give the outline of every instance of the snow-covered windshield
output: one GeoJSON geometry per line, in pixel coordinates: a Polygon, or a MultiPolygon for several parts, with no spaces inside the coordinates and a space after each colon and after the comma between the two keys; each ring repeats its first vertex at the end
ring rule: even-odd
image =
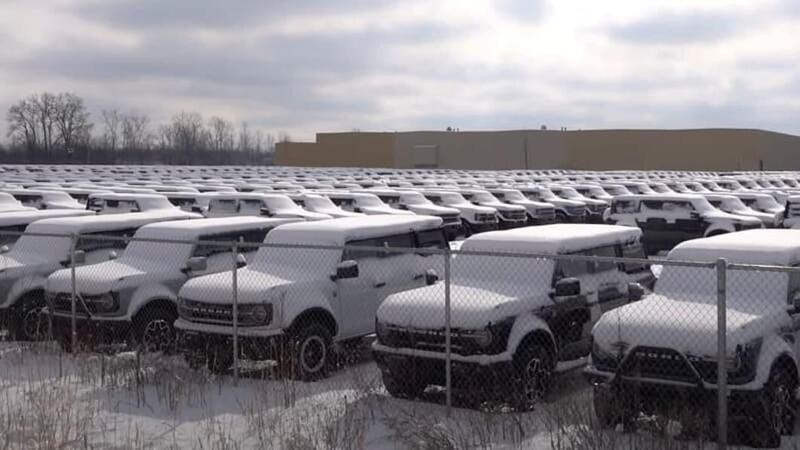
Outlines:
{"type": "Polygon", "coordinates": [[[132,240],[127,246],[118,260],[121,263],[140,268],[153,268],[157,267],[168,268],[178,268],[183,267],[191,254],[193,245],[185,243],[160,242],[139,240],[132,240]]]}
{"type": "MultiPolygon", "coordinates": [[[[754,311],[762,314],[765,308],[785,308],[787,304],[789,279],[787,273],[746,270],[727,270],[727,290],[726,299],[728,307],[739,310],[754,311]]],[[[697,303],[715,304],[717,300],[717,281],[715,269],[678,266],[664,266],[655,288],[655,293],[676,300],[697,303]]],[[[709,255],[709,260],[715,259],[716,255],[709,255]]]]}
{"type": "MultiPolygon", "coordinates": [[[[315,278],[316,279],[327,277],[335,272],[336,264],[341,260],[342,250],[325,250],[305,248],[294,248],[260,247],[254,256],[252,262],[247,266],[255,270],[271,274],[284,279],[291,280],[315,278]]],[[[276,243],[268,237],[266,243],[276,243]]],[[[302,244],[300,241],[293,244],[302,244]]]]}
{"type": "Polygon", "coordinates": [[[739,211],[746,210],[749,208],[738,198],[731,198],[729,199],[725,198],[722,203],[724,208],[728,210],[735,211],[739,211]]]}
{"type": "Polygon", "coordinates": [[[499,200],[489,193],[483,192],[479,192],[473,195],[473,201],[483,203],[498,203],[499,200]]]}
{"type": "Polygon", "coordinates": [[[71,245],[71,239],[67,236],[50,236],[22,235],[9,253],[11,257],[22,262],[27,261],[66,261],[69,257],[69,252],[71,245]]]}
{"type": "Polygon", "coordinates": [[[378,197],[371,194],[360,195],[354,198],[355,202],[360,206],[365,207],[378,207],[385,206],[378,197]]]}
{"type": "Polygon", "coordinates": [[[274,210],[284,210],[301,209],[298,205],[293,202],[290,198],[286,197],[269,197],[264,200],[269,209],[274,210]]]}
{"type": "Polygon", "coordinates": [[[604,187],[605,191],[612,195],[616,196],[623,195],[631,194],[631,193],[626,187],[622,186],[608,186],[604,187]]]}
{"type": "Polygon", "coordinates": [[[400,195],[403,203],[410,205],[425,205],[432,203],[421,194],[417,192],[406,192],[400,195]]]}
{"type": "Polygon", "coordinates": [[[703,198],[698,198],[700,199],[695,199],[691,202],[695,209],[696,210],[701,213],[714,211],[716,209],[707,199],[703,198]]]}
{"type": "Polygon", "coordinates": [[[650,185],[653,190],[659,193],[667,193],[672,192],[672,191],[667,185],[660,183],[654,183],[650,185]]]}
{"type": "Polygon", "coordinates": [[[759,197],[758,202],[766,209],[781,208],[781,206],[774,197],[770,196],[766,196],[762,197],[759,197]]]}
{"type": "Polygon", "coordinates": [[[522,194],[521,192],[514,190],[510,191],[504,191],[504,196],[507,201],[525,201],[526,199],[522,194]]]}
{"type": "Polygon", "coordinates": [[[561,195],[567,198],[574,199],[581,199],[584,197],[573,188],[569,187],[561,187],[560,190],[560,195],[561,195]]]}
{"type": "Polygon", "coordinates": [[[452,264],[452,276],[455,284],[485,288],[487,284],[491,284],[494,289],[499,285],[512,289],[523,287],[528,291],[546,293],[550,291],[555,267],[555,261],[551,259],[530,258],[508,257],[465,254],[461,254],[454,257],[452,264]],[[486,270],[489,266],[493,270],[486,270]]]}
{"type": "Polygon", "coordinates": [[[464,197],[457,193],[442,193],[441,198],[444,203],[451,204],[459,204],[468,203],[464,197]]]}
{"type": "Polygon", "coordinates": [[[306,206],[310,207],[319,208],[333,208],[337,207],[327,198],[319,196],[306,196],[304,198],[306,206]]]}

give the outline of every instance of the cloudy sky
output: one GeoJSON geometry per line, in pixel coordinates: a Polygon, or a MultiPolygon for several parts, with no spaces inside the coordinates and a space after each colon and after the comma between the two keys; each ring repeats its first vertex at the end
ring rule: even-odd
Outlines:
{"type": "Polygon", "coordinates": [[[800,0],[606,0],[403,0],[0,0],[0,111],[21,97],[38,91],[73,91],[84,97],[95,114],[105,107],[139,111],[159,122],[184,109],[251,123],[273,132],[286,131],[295,139],[312,139],[315,131],[443,129],[448,126],[470,129],[538,128],[542,123],[554,128],[755,127],[800,134],[800,0]]]}

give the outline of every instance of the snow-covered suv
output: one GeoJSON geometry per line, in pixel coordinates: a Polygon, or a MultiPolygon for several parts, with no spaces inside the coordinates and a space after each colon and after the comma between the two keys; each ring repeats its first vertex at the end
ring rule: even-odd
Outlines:
{"type": "Polygon", "coordinates": [[[650,194],[646,195],[626,195],[616,197],[612,202],[611,210],[607,217],[607,223],[641,228],[643,232],[642,242],[648,255],[671,249],[677,244],[686,240],[743,230],[763,227],[762,222],[756,218],[726,213],[714,207],[702,195],[692,194],[650,194]]]}
{"type": "MultiPolygon", "coordinates": [[[[641,231],[633,228],[607,225],[556,224],[479,234],[465,240],[461,250],[468,253],[455,256],[451,268],[451,328],[453,385],[499,395],[508,394],[516,407],[527,409],[545,392],[554,373],[582,366],[590,349],[588,332],[603,312],[638,299],[645,293],[638,281],[652,284],[653,276],[646,264],[618,264],[608,260],[558,259],[558,255],[645,257],[639,242],[641,231]],[[500,257],[497,252],[517,255],[500,257]]],[[[373,352],[389,394],[401,397],[417,397],[430,385],[443,385],[445,381],[445,285],[439,283],[434,286],[421,288],[388,297],[378,310],[376,324],[377,340],[373,345],[373,352]]]]}
{"type": "Polygon", "coordinates": [[[173,211],[164,210],[145,213],[118,214],[102,216],[62,217],[36,221],[26,228],[25,233],[8,253],[0,256],[0,315],[5,316],[7,326],[12,338],[29,339],[36,338],[41,330],[40,311],[45,306],[44,291],[45,281],[50,274],[69,265],[71,261],[71,235],[76,234],[83,236],[76,244],[75,264],[92,264],[110,259],[125,248],[125,242],[122,238],[117,240],[93,238],[93,235],[124,237],[132,237],[137,229],[149,223],[192,218],[196,216],[179,210],[173,211]]]}
{"type": "Polygon", "coordinates": [[[159,210],[178,211],[181,209],[174,205],[163,195],[159,194],[137,193],[106,193],[94,193],[89,195],[85,207],[87,210],[94,211],[99,215],[155,211],[159,210]]]}
{"type": "Polygon", "coordinates": [[[440,217],[443,221],[443,224],[449,240],[463,233],[459,210],[454,208],[436,205],[426,198],[420,192],[407,190],[399,191],[380,189],[371,189],[363,192],[372,193],[378,196],[381,200],[391,207],[410,211],[416,214],[440,217]]]}
{"type": "Polygon", "coordinates": [[[238,193],[234,194],[220,193],[211,197],[205,213],[206,217],[248,216],[260,216],[280,218],[297,218],[309,221],[331,219],[329,215],[305,210],[292,201],[288,196],[281,194],[249,193],[238,193]]]}
{"type": "Polygon", "coordinates": [[[725,212],[737,215],[757,218],[762,221],[764,227],[771,228],[780,227],[783,220],[783,214],[779,213],[769,213],[758,211],[749,207],[737,196],[713,193],[704,193],[703,196],[715,207],[725,212]]]}
{"type": "MultiPolygon", "coordinates": [[[[640,413],[648,414],[690,410],[699,406],[699,411],[714,411],[717,385],[718,288],[715,268],[665,265],[652,295],[639,302],[606,313],[594,327],[591,361],[584,373],[594,386],[595,411],[601,424],[613,428],[618,422],[633,423],[640,413]]],[[[797,324],[800,317],[800,272],[728,268],[726,275],[726,360],[729,397],[729,421],[736,427],[743,427],[741,435],[754,447],[775,447],[780,445],[781,434],[793,432],[797,408],[798,366],[800,335],[797,324]]],[[[800,231],[772,229],[747,231],[684,242],[669,253],[668,260],[710,262],[724,257],[728,263],[796,267],[800,264],[800,231]]],[[[687,414],[695,422],[698,416],[687,414]]]]}
{"type": "Polygon", "coordinates": [[[504,229],[515,228],[527,225],[527,215],[526,208],[523,206],[506,203],[500,200],[489,192],[481,189],[460,189],[458,192],[467,200],[476,205],[490,207],[496,209],[498,213],[499,228],[504,229]]]}
{"type": "MultiPolygon", "coordinates": [[[[311,380],[324,376],[332,364],[332,344],[349,345],[374,332],[375,312],[385,297],[393,293],[436,282],[436,276],[432,271],[442,259],[423,254],[393,252],[392,249],[447,247],[441,218],[429,216],[400,216],[382,215],[283,225],[270,232],[265,242],[247,266],[237,271],[239,312],[238,329],[241,354],[248,359],[277,361],[281,368],[295,378],[311,380]]],[[[191,279],[180,290],[178,308],[179,318],[175,325],[179,331],[181,344],[190,360],[204,359],[212,371],[225,371],[232,363],[230,339],[233,335],[232,310],[232,272],[228,272],[191,279]]]]}
{"type": "Polygon", "coordinates": [[[343,210],[370,215],[414,215],[411,211],[396,209],[384,203],[380,198],[373,194],[367,193],[353,193],[342,191],[320,191],[325,195],[337,206],[343,210]]]}
{"type": "Polygon", "coordinates": [[[8,251],[19,238],[21,233],[25,230],[28,225],[38,220],[61,217],[74,217],[79,216],[94,215],[92,211],[69,209],[63,209],[41,210],[32,209],[28,210],[5,212],[0,215],[0,247],[0,254],[8,251]]]}
{"type": "MultiPolygon", "coordinates": [[[[120,342],[138,343],[150,350],[164,349],[174,342],[174,322],[177,318],[176,302],[179,289],[191,278],[229,270],[233,267],[231,248],[215,243],[239,241],[248,244],[260,244],[272,228],[298,219],[273,219],[254,217],[231,217],[165,222],[146,225],[137,231],[121,256],[117,260],[76,268],[75,275],[76,306],[80,338],[91,344],[102,344],[120,342]],[[203,244],[202,240],[215,242],[203,244]]],[[[53,316],[54,334],[66,349],[71,349],[72,269],[62,269],[48,276],[45,287],[45,298],[53,316]]],[[[244,262],[256,248],[243,245],[240,250],[244,262]]]]}
{"type": "Polygon", "coordinates": [[[497,210],[487,206],[476,205],[468,201],[460,194],[456,192],[431,190],[427,190],[422,192],[424,196],[434,204],[456,209],[460,211],[464,233],[467,237],[473,234],[497,229],[498,225],[497,210]]]}
{"type": "Polygon", "coordinates": [[[551,224],[555,222],[555,208],[553,204],[540,201],[534,201],[528,198],[517,189],[501,188],[487,189],[497,199],[509,204],[524,207],[527,213],[527,223],[531,225],[538,225],[551,224]]]}
{"type": "Polygon", "coordinates": [[[587,212],[587,208],[585,203],[579,201],[563,199],[557,196],[546,187],[525,185],[526,186],[516,186],[515,188],[525,195],[528,199],[539,202],[546,202],[554,205],[555,209],[556,222],[561,223],[580,223],[586,221],[587,212]]]}

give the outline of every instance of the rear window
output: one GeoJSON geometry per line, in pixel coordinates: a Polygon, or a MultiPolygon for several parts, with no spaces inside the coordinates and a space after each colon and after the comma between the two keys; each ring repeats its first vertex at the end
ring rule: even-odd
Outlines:
{"type": "Polygon", "coordinates": [[[230,199],[223,199],[219,200],[212,200],[209,205],[209,210],[218,213],[235,213],[237,209],[236,206],[236,200],[230,199]]]}

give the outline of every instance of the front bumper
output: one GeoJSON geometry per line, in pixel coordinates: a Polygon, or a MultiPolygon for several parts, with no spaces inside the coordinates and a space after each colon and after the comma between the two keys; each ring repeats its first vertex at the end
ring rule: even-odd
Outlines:
{"type": "MultiPolygon", "coordinates": [[[[444,359],[382,351],[373,347],[373,357],[382,373],[390,373],[394,377],[412,377],[418,380],[424,380],[427,384],[442,386],[446,385],[446,363],[444,359]]],[[[490,390],[506,387],[513,378],[513,364],[511,360],[497,361],[486,364],[482,364],[475,362],[460,361],[453,359],[451,363],[451,379],[453,387],[461,389],[481,389],[490,390]]]]}
{"type": "MultiPolygon", "coordinates": [[[[95,345],[113,344],[127,342],[131,336],[133,328],[131,321],[126,319],[93,317],[78,314],[75,319],[77,340],[81,343],[95,345]]],[[[71,316],[54,313],[52,316],[52,330],[54,338],[63,339],[71,336],[72,328],[72,320],[71,316]]]]}
{"type": "Polygon", "coordinates": [[[498,222],[482,222],[474,223],[470,222],[469,225],[470,228],[473,233],[480,233],[489,231],[493,231],[498,229],[498,222]]]}
{"type": "Polygon", "coordinates": [[[510,220],[499,218],[498,228],[502,230],[523,227],[528,225],[527,220],[510,220]]]}

